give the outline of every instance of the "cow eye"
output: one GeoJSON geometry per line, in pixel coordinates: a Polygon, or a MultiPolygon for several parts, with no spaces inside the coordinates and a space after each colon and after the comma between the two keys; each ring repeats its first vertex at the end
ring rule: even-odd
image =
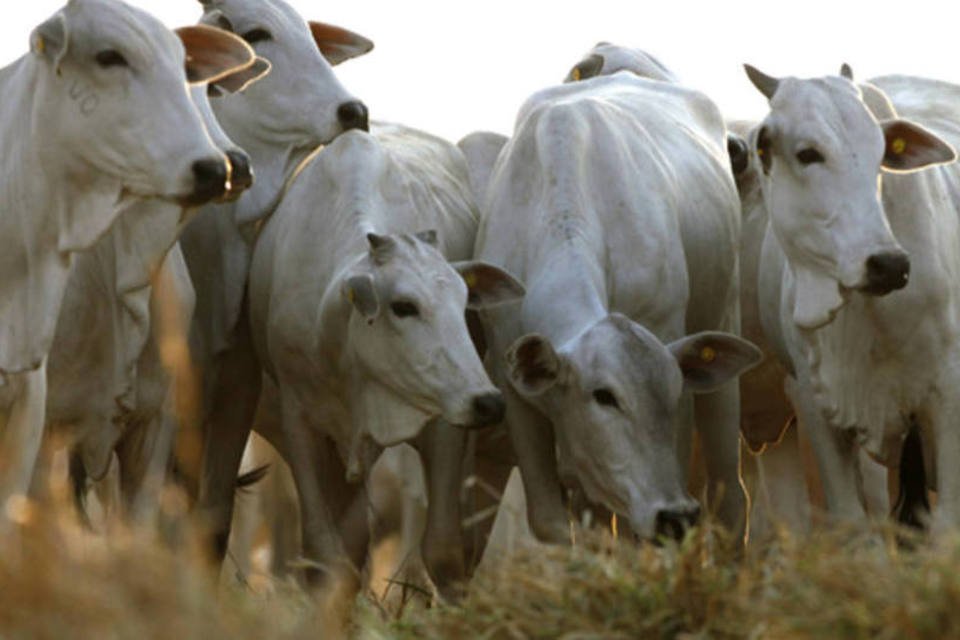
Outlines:
{"type": "Polygon", "coordinates": [[[804,165],[809,165],[815,163],[821,163],[825,161],[824,157],[820,152],[813,148],[807,148],[798,152],[796,155],[797,160],[804,165]]]}
{"type": "Polygon", "coordinates": [[[601,388],[593,391],[593,398],[598,404],[619,409],[619,404],[615,396],[609,389],[601,388]]]}
{"type": "Polygon", "coordinates": [[[125,57],[116,50],[111,49],[98,52],[95,58],[97,63],[103,68],[116,67],[125,67],[129,65],[125,57]]]}
{"type": "Polygon", "coordinates": [[[416,305],[410,302],[402,301],[393,302],[390,306],[392,312],[399,318],[415,317],[419,315],[419,311],[416,305]]]}
{"type": "Polygon", "coordinates": [[[242,37],[247,43],[252,44],[263,41],[271,40],[272,36],[270,32],[262,28],[257,28],[243,34],[242,37]]]}

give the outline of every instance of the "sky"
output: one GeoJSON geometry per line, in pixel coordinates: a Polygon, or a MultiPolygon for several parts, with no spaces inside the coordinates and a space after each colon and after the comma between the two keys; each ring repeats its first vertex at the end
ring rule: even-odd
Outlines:
{"type": "MultiPolygon", "coordinates": [[[[841,62],[850,62],[858,79],[890,73],[910,73],[960,83],[960,45],[955,34],[960,4],[938,0],[914,0],[908,3],[811,0],[796,2],[730,0],[726,2],[581,0],[574,2],[539,0],[344,0],[335,3],[311,0],[288,0],[307,19],[333,23],[366,36],[375,42],[374,52],[336,68],[343,85],[367,103],[373,118],[414,126],[454,141],[475,130],[491,130],[510,135],[517,109],[532,92],[559,82],[598,40],[639,47],[659,57],[687,85],[709,94],[729,119],[759,119],[765,112],[765,99],[748,83],[740,65],[746,61],[772,75],[814,76],[837,73],[841,62]]],[[[29,32],[64,4],[64,0],[4,1],[0,26],[0,65],[7,64],[27,52],[29,32]]],[[[197,0],[130,0],[172,27],[195,23],[201,13],[197,0]]]]}

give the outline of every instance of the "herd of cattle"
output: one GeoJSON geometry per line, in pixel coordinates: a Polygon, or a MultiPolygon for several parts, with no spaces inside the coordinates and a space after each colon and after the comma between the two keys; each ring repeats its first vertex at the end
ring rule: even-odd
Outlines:
{"type": "MultiPolygon", "coordinates": [[[[355,506],[377,499],[368,480],[380,455],[408,443],[420,454],[427,503],[420,544],[426,570],[442,594],[469,575],[461,498],[467,474],[502,492],[513,464],[521,473],[530,529],[542,542],[569,542],[571,512],[581,503],[619,516],[638,538],[679,537],[707,509],[734,532],[746,533],[750,505],[741,478],[741,440],[772,452],[755,460],[773,516],[798,509],[809,515],[795,423],[813,448],[828,515],[855,521],[888,509],[887,469],[899,469],[900,521],[947,530],[960,520],[960,383],[960,177],[954,149],[960,142],[960,86],[896,75],[857,83],[846,64],[837,77],[776,79],[748,66],[748,78],[769,101],[770,113],[759,123],[726,122],[715,104],[645,53],[601,42],[569,72],[564,83],[537,92],[520,107],[512,137],[475,132],[456,145],[401,125],[369,123],[367,107],[340,85],[330,67],[373,49],[370,40],[335,26],[305,21],[281,0],[203,0],[201,24],[171,32],[150,16],[117,0],[71,0],[31,34],[29,53],[0,72],[0,406],[0,502],[7,510],[30,491],[45,433],[67,433],[77,491],[117,466],[124,513],[132,520],[150,521],[174,465],[185,478],[217,558],[225,554],[241,460],[252,428],[270,442],[292,471],[299,503],[303,556],[323,567],[364,564],[369,540],[355,528],[355,506]],[[177,440],[193,433],[202,436],[202,455],[192,463],[177,456],[177,440]],[[705,467],[704,506],[687,489],[692,459],[705,467]],[[938,491],[930,513],[927,490],[938,491]]],[[[16,524],[0,517],[0,535],[16,524]]]]}

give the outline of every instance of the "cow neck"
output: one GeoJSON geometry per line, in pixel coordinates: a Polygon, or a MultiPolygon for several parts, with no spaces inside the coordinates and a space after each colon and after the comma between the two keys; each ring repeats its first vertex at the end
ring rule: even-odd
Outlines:
{"type": "Polygon", "coordinates": [[[604,271],[599,260],[582,243],[575,241],[565,241],[546,255],[539,270],[529,279],[523,310],[523,325],[525,332],[535,332],[547,337],[557,349],[570,342],[608,315],[606,288],[604,281],[604,271]]]}
{"type": "Polygon", "coordinates": [[[303,162],[319,145],[295,146],[291,144],[280,145],[255,136],[248,135],[242,130],[230,130],[226,133],[248,154],[254,174],[254,183],[234,205],[234,219],[240,227],[262,222],[272,214],[278,206],[288,181],[303,162]]]}
{"type": "Polygon", "coordinates": [[[0,372],[14,373],[37,368],[51,347],[59,309],[69,277],[71,251],[87,248],[96,239],[98,223],[110,218],[118,203],[119,187],[107,180],[97,181],[71,179],[59,147],[50,140],[50,118],[45,116],[38,92],[38,66],[31,58],[25,57],[0,72],[0,92],[7,107],[5,125],[0,132],[3,153],[0,157],[0,277],[0,372]],[[83,226],[89,220],[92,230],[83,226]]]}

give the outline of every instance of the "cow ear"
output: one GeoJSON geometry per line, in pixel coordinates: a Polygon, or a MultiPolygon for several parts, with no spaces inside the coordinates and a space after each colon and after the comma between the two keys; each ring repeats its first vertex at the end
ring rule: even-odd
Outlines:
{"type": "Polygon", "coordinates": [[[884,169],[903,172],[918,170],[932,165],[952,162],[956,160],[956,153],[950,145],[930,131],[908,120],[894,119],[880,122],[884,134],[886,146],[882,165],[884,169]]]}
{"type": "Polygon", "coordinates": [[[511,275],[502,269],[481,261],[466,261],[456,263],[452,265],[460,274],[468,287],[468,309],[479,310],[521,300],[525,293],[525,287],[511,275]]]}
{"type": "Polygon", "coordinates": [[[309,25],[314,39],[321,53],[331,65],[336,65],[347,60],[361,56],[369,52],[374,48],[374,44],[371,40],[343,28],[321,22],[311,21],[309,25]]]}
{"type": "Polygon", "coordinates": [[[58,12],[46,21],[34,29],[30,38],[30,48],[33,53],[54,63],[58,73],[60,63],[67,51],[69,43],[69,33],[65,16],[62,12],[58,12]]]}
{"type": "Polygon", "coordinates": [[[175,33],[180,37],[186,51],[185,71],[188,81],[192,83],[213,82],[251,66],[257,61],[253,48],[241,38],[224,30],[201,24],[178,28],[175,33]]]}
{"type": "Polygon", "coordinates": [[[238,93],[243,91],[269,74],[272,67],[271,63],[262,57],[257,57],[252,65],[239,71],[232,73],[210,84],[211,89],[208,94],[215,97],[222,94],[222,92],[233,93],[238,93]]]}
{"type": "Polygon", "coordinates": [[[555,385],[559,380],[563,364],[561,357],[555,351],[547,338],[537,334],[529,334],[516,340],[505,354],[508,377],[513,387],[522,395],[528,397],[540,395],[555,385]]]}
{"type": "Polygon", "coordinates": [[[575,66],[573,67],[564,80],[565,83],[575,82],[588,79],[599,75],[603,67],[605,60],[603,56],[599,54],[590,54],[575,66]]]}
{"type": "Polygon", "coordinates": [[[854,82],[854,74],[852,68],[849,64],[844,62],[840,68],[839,74],[840,76],[854,82]]]}
{"type": "Polygon", "coordinates": [[[349,277],[342,287],[342,294],[370,324],[379,313],[380,306],[379,299],[374,283],[373,277],[369,274],[358,274],[349,277]]]}
{"type": "Polygon", "coordinates": [[[711,392],[759,363],[762,358],[762,353],[755,345],[734,335],[720,332],[703,332],[682,338],[669,344],[668,348],[676,359],[683,375],[685,388],[696,393],[711,392]]]}

